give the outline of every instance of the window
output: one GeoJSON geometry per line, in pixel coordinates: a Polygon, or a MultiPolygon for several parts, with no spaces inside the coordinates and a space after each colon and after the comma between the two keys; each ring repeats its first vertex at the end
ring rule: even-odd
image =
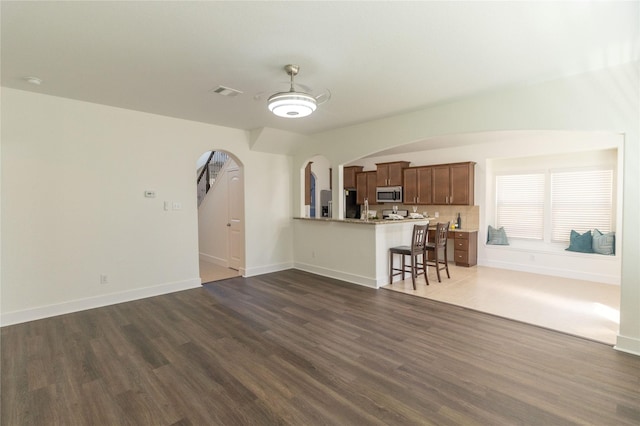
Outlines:
{"type": "Polygon", "coordinates": [[[571,229],[581,233],[596,228],[603,232],[609,232],[613,227],[613,169],[581,170],[559,171],[548,170],[544,173],[500,175],[496,175],[496,226],[505,228],[508,237],[540,240],[555,242],[568,242],[571,229]]]}
{"type": "Polygon", "coordinates": [[[587,170],[589,171],[551,172],[551,241],[558,242],[569,241],[570,230],[574,229],[580,233],[596,228],[603,232],[608,232],[612,230],[613,176],[613,170],[587,170]]]}
{"type": "Polygon", "coordinates": [[[507,234],[511,237],[533,239],[543,239],[545,181],[545,174],[523,174],[519,175],[502,175],[496,176],[496,204],[497,219],[496,223],[498,227],[504,227],[507,234]]]}

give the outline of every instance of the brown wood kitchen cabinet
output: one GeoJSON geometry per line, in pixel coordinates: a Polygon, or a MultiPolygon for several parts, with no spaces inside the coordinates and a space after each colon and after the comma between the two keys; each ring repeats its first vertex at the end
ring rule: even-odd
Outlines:
{"type": "Polygon", "coordinates": [[[356,173],[362,172],[364,166],[349,166],[343,168],[343,185],[344,189],[356,189],[357,185],[356,184],[356,173]]]}
{"type": "Polygon", "coordinates": [[[391,186],[399,186],[403,185],[403,169],[408,168],[411,162],[401,161],[396,162],[380,163],[376,163],[377,169],[377,180],[376,185],[380,187],[391,186]]]}
{"type": "Polygon", "coordinates": [[[356,178],[356,203],[360,205],[364,204],[365,198],[368,198],[369,205],[377,204],[376,201],[377,171],[368,171],[366,172],[360,172],[355,174],[356,178]]]}
{"type": "Polygon", "coordinates": [[[432,176],[433,182],[433,198],[432,203],[436,205],[474,205],[474,162],[465,162],[463,163],[457,163],[432,166],[433,172],[432,176]]]}
{"type": "Polygon", "coordinates": [[[478,231],[453,231],[449,233],[454,235],[454,259],[456,265],[469,267],[477,264],[477,239],[478,231]]]}
{"type": "Polygon", "coordinates": [[[404,204],[411,205],[425,205],[432,204],[433,181],[432,176],[432,167],[412,167],[403,169],[403,172],[404,204]]]}

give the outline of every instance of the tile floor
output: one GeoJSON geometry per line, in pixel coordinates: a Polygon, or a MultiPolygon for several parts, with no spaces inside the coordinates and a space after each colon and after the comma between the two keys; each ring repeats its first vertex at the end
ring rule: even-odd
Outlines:
{"type": "Polygon", "coordinates": [[[562,278],[479,266],[468,268],[450,265],[451,280],[446,278],[446,273],[442,271],[442,283],[438,282],[433,267],[429,271],[430,286],[425,286],[424,276],[419,276],[416,283],[417,289],[413,291],[411,277],[382,288],[440,301],[556,330],[613,345],[619,328],[619,312],[620,290],[619,286],[579,280],[562,278]]]}
{"type": "Polygon", "coordinates": [[[235,277],[240,275],[239,271],[221,266],[211,263],[203,261],[199,261],[200,268],[200,275],[202,283],[206,283],[230,278],[235,277]]]}

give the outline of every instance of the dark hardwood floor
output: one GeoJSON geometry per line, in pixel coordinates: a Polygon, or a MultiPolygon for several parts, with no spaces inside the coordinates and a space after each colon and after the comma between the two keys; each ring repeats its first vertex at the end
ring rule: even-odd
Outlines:
{"type": "Polygon", "coordinates": [[[640,425],[640,357],[615,351],[609,346],[477,312],[395,292],[360,287],[298,271],[292,270],[247,279],[235,278],[192,290],[1,328],[1,425],[198,425],[283,424],[306,425],[432,424],[455,425],[640,425]]]}

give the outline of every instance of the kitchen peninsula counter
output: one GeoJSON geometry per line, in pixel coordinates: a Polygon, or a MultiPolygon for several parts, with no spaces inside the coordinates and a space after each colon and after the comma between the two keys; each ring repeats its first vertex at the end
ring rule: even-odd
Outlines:
{"type": "Polygon", "coordinates": [[[293,219],[310,221],[329,222],[345,223],[367,225],[383,225],[405,223],[417,223],[421,222],[430,221],[434,218],[430,218],[410,219],[408,218],[400,220],[380,219],[373,219],[367,220],[351,218],[343,219],[337,219],[324,217],[320,218],[295,217],[293,219]]]}
{"type": "Polygon", "coordinates": [[[294,230],[294,266],[298,269],[370,287],[377,288],[389,284],[389,247],[410,244],[414,224],[420,223],[425,224],[430,219],[376,220],[370,220],[296,217],[293,222],[294,230]]]}

